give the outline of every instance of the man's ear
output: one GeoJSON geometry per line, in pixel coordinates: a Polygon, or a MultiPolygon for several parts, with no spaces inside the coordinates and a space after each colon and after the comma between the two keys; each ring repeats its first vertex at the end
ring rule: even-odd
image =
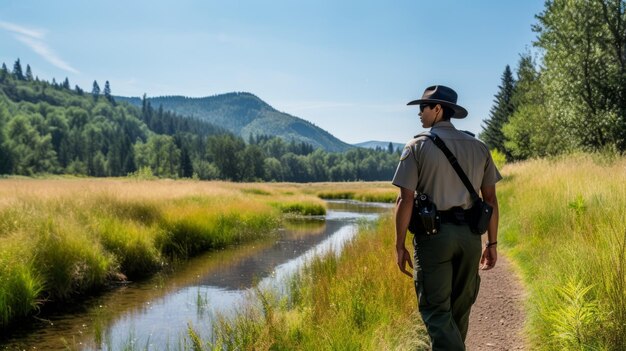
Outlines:
{"type": "Polygon", "coordinates": [[[439,104],[438,103],[435,107],[435,116],[438,117],[439,117],[439,112],[441,112],[441,117],[443,117],[443,110],[441,105],[439,104]]]}

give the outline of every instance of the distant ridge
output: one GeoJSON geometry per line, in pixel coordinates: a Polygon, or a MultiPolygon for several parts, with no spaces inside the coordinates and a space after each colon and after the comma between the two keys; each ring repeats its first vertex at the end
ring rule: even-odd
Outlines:
{"type": "MultiPolygon", "coordinates": [[[[379,148],[383,149],[387,149],[389,144],[389,141],[368,141],[359,143],[355,144],[352,144],[355,146],[365,148],[374,149],[379,148]]],[[[404,147],[404,144],[392,142],[392,144],[394,151],[400,148],[400,149],[404,147]]]]}
{"type": "MultiPolygon", "coordinates": [[[[147,98],[153,108],[158,108],[161,104],[163,109],[174,112],[180,115],[198,118],[209,122],[225,129],[248,140],[250,135],[266,135],[279,136],[287,141],[304,142],[327,151],[336,152],[346,151],[354,146],[341,141],[326,131],[305,120],[277,110],[253,94],[246,92],[234,92],[212,96],[196,98],[180,96],[164,96],[147,98]]],[[[142,106],[141,98],[135,97],[115,97],[116,100],[125,101],[137,106],[142,106]]]]}

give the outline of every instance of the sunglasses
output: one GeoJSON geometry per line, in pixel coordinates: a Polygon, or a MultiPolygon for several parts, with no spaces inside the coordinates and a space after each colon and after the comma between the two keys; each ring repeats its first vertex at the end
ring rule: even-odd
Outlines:
{"type": "Polygon", "coordinates": [[[423,112],[426,107],[428,107],[432,109],[436,106],[436,104],[432,104],[424,103],[419,105],[420,112],[423,112]]]}

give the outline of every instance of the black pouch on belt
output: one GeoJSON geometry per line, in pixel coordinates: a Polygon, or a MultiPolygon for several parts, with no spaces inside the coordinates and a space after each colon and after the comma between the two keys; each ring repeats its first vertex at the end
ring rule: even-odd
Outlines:
{"type": "Polygon", "coordinates": [[[493,207],[479,198],[474,201],[474,202],[470,212],[469,225],[472,232],[480,235],[486,232],[493,212],[493,207]]]}
{"type": "Polygon", "coordinates": [[[414,200],[414,204],[410,224],[408,230],[414,234],[420,234],[433,235],[439,233],[441,222],[436,206],[429,198],[426,194],[419,194],[414,200]]]}

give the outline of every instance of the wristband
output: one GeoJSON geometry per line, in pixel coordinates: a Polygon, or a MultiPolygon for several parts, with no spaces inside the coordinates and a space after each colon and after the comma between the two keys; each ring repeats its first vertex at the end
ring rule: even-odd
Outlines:
{"type": "Polygon", "coordinates": [[[491,242],[487,241],[485,247],[487,248],[497,245],[497,241],[491,242]]]}

